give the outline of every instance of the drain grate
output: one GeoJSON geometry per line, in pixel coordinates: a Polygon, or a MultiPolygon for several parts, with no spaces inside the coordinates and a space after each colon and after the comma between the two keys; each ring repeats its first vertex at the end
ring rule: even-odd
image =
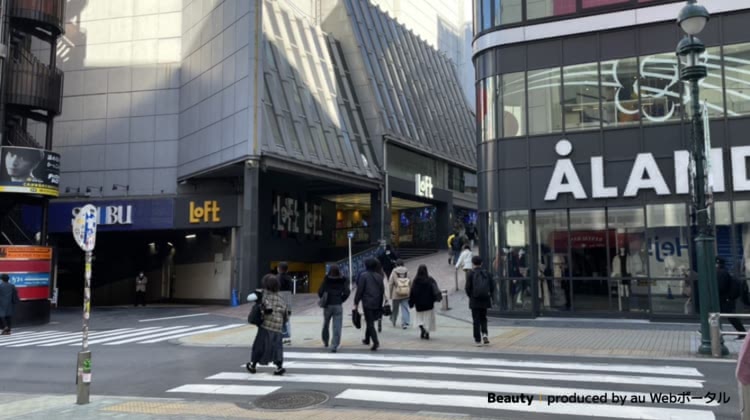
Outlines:
{"type": "Polygon", "coordinates": [[[277,392],[256,399],[252,404],[257,408],[269,410],[293,410],[307,408],[324,403],[329,399],[328,395],[324,393],[315,391],[298,391],[296,392],[277,392]]]}

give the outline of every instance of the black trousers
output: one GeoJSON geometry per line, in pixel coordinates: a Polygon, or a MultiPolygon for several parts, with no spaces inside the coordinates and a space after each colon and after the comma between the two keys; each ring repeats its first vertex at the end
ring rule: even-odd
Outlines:
{"type": "Polygon", "coordinates": [[[727,318],[728,320],[736,330],[736,331],[741,332],[746,332],[746,330],[744,326],[739,318],[727,318]]]}
{"type": "Polygon", "coordinates": [[[0,321],[2,324],[2,330],[11,330],[11,317],[9,316],[5,316],[7,317],[0,317],[0,321]]]}
{"type": "Polygon", "coordinates": [[[364,314],[366,325],[365,337],[365,341],[370,342],[370,341],[375,345],[379,345],[379,341],[376,328],[375,323],[380,317],[380,309],[364,309],[364,314]]]}
{"type": "Polygon", "coordinates": [[[146,292],[136,291],[136,295],[135,306],[138,306],[140,303],[142,306],[146,306],[146,301],[145,296],[146,298],[146,292]]]}
{"type": "Polygon", "coordinates": [[[488,334],[487,319],[487,308],[472,308],[471,311],[472,313],[474,338],[475,342],[480,342],[482,338],[482,334],[486,335],[488,334]]]}

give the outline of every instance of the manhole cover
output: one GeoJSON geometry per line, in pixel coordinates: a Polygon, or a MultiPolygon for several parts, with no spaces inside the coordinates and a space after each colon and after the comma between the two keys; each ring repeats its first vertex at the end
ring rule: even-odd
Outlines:
{"type": "Polygon", "coordinates": [[[321,392],[311,391],[300,391],[296,392],[278,392],[256,399],[253,403],[254,406],[261,409],[276,410],[290,410],[307,408],[324,403],[328,400],[328,395],[321,392]]]}

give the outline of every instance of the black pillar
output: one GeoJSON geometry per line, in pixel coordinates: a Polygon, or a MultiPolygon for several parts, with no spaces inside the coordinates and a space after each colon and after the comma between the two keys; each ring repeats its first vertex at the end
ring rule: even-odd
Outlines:
{"type": "Polygon", "coordinates": [[[436,226],[437,234],[437,241],[436,245],[438,249],[445,249],[447,237],[452,233],[453,222],[455,217],[454,213],[454,209],[452,201],[448,201],[448,202],[437,204],[436,226]]]}
{"type": "MultiPolygon", "coordinates": [[[[381,239],[380,237],[381,233],[381,227],[385,221],[383,213],[382,191],[375,191],[370,193],[371,213],[370,238],[370,242],[374,243],[381,239]]],[[[390,229],[387,229],[389,236],[390,234],[390,229]]],[[[385,234],[386,230],[383,231],[385,234]]]]}
{"type": "Polygon", "coordinates": [[[259,287],[260,276],[259,257],[259,198],[260,174],[259,161],[248,161],[252,163],[245,165],[243,183],[244,187],[240,210],[242,223],[239,232],[239,251],[237,255],[239,271],[238,282],[240,301],[251,291],[259,287]]]}

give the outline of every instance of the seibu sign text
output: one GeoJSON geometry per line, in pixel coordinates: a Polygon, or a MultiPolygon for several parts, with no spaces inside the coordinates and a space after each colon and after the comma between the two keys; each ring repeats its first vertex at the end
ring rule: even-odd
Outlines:
{"type": "MultiPolygon", "coordinates": [[[[96,223],[99,225],[129,225],[133,224],[133,205],[110,205],[108,206],[95,207],[97,212],[96,223]]],[[[72,221],[76,218],[81,211],[81,207],[75,207],[72,211],[72,221]]]]}
{"type": "MultiPolygon", "coordinates": [[[[690,152],[678,149],[674,154],[674,166],[675,184],[673,188],[668,185],[652,153],[639,153],[636,157],[624,188],[616,185],[609,185],[605,179],[604,160],[602,156],[594,156],[590,158],[591,181],[591,198],[604,198],[635,197],[643,190],[653,190],[657,195],[690,194],[690,152]]],[[[557,154],[564,158],[557,161],[545,193],[544,201],[556,201],[561,194],[571,194],[576,199],[585,199],[589,197],[580,179],[578,172],[569,156],[572,151],[572,144],[566,139],[558,141],[555,147],[557,154]]],[[[732,186],[734,191],[750,191],[750,179],[747,174],[747,159],[750,155],[750,146],[731,147],[732,186]]],[[[709,182],[714,192],[720,193],[726,190],[723,153],[722,148],[712,148],[710,155],[710,164],[709,182]]]]}

